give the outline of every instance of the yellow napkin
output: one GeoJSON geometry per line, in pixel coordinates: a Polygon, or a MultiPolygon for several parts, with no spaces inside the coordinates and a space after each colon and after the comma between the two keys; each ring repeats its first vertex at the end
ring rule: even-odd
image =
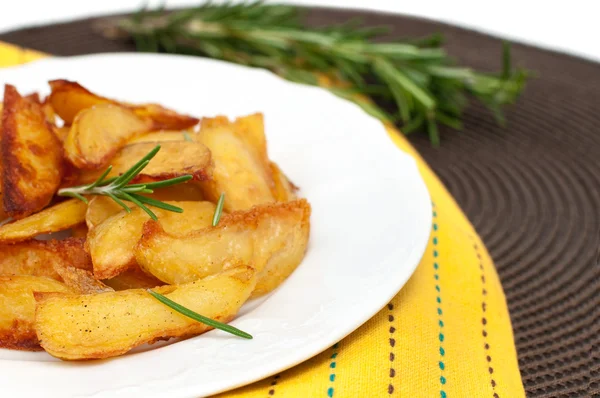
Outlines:
{"type": "MultiPolygon", "coordinates": [[[[403,136],[390,127],[388,131],[392,141],[401,149],[410,154],[417,160],[421,174],[427,185],[433,201],[433,222],[430,240],[425,254],[412,278],[395,298],[375,316],[349,336],[319,355],[291,369],[248,386],[222,394],[218,397],[296,397],[300,398],[321,397],[383,397],[387,396],[410,397],[491,397],[516,398],[525,396],[518,366],[511,324],[504,294],[492,261],[486,249],[472,226],[441,182],[403,136]]],[[[44,56],[43,54],[0,43],[0,67],[24,63],[44,56]]]]}

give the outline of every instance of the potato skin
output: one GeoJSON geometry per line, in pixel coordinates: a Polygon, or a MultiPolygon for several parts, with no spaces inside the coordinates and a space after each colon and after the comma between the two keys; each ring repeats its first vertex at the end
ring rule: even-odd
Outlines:
{"type": "Polygon", "coordinates": [[[38,211],[42,209],[49,204],[60,184],[63,172],[63,160],[61,144],[53,132],[39,103],[21,97],[14,86],[6,85],[5,87],[2,117],[2,138],[1,142],[2,168],[2,177],[3,207],[5,212],[12,218],[19,219],[38,211]]]}
{"type": "Polygon", "coordinates": [[[0,347],[20,350],[37,351],[41,350],[34,326],[36,302],[32,292],[57,292],[70,293],[70,289],[61,283],[44,277],[30,276],[0,276],[0,347]]]}
{"type": "MultiPolygon", "coordinates": [[[[175,337],[187,337],[204,333],[211,328],[174,311],[154,298],[144,288],[89,295],[71,295],[51,293],[35,293],[37,303],[35,328],[42,347],[50,354],[56,357],[67,360],[97,359],[118,356],[142,344],[175,337]]],[[[154,290],[198,313],[221,322],[229,322],[250,295],[255,285],[255,273],[251,267],[240,267],[229,272],[180,286],[165,286],[154,290]]]]}
{"type": "Polygon", "coordinates": [[[0,243],[11,243],[28,240],[42,234],[66,230],[85,221],[85,217],[87,205],[78,199],[70,199],[47,208],[37,213],[25,218],[0,226],[0,243]]]}
{"type": "Polygon", "coordinates": [[[212,226],[185,234],[175,235],[164,230],[159,223],[149,221],[145,224],[142,237],[135,250],[137,262],[142,269],[167,283],[174,284],[187,283],[242,264],[250,264],[258,273],[257,294],[263,294],[271,290],[284,280],[299,264],[305,253],[309,237],[311,207],[305,199],[292,202],[268,204],[255,207],[248,211],[237,211],[223,216],[216,228],[212,226]]]}

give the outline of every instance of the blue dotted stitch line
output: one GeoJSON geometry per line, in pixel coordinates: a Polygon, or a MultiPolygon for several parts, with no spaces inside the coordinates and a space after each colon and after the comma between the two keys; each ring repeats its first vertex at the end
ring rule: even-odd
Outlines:
{"type": "Polygon", "coordinates": [[[446,379],[443,374],[445,369],[445,365],[444,361],[445,351],[443,346],[444,338],[443,328],[444,328],[442,304],[441,289],[438,283],[439,279],[439,273],[438,273],[440,266],[438,261],[439,254],[437,246],[438,244],[438,238],[436,234],[439,228],[437,222],[437,213],[435,203],[432,202],[433,212],[433,232],[432,242],[434,247],[433,250],[434,264],[433,262],[435,285],[437,309],[437,313],[439,317],[438,324],[440,329],[438,337],[440,344],[439,350],[440,354],[440,360],[438,364],[441,373],[440,380],[441,387],[440,392],[441,398],[446,398],[447,394],[444,390],[444,386],[446,383],[446,379]]]}
{"type": "MultiPolygon", "coordinates": [[[[338,344],[340,343],[335,343],[332,348],[333,352],[330,358],[331,358],[331,362],[329,366],[331,370],[331,372],[329,376],[329,380],[332,384],[335,380],[335,377],[336,359],[338,355],[338,344]]],[[[328,388],[327,392],[327,396],[331,398],[334,394],[334,390],[333,386],[332,386],[328,388]]]]}

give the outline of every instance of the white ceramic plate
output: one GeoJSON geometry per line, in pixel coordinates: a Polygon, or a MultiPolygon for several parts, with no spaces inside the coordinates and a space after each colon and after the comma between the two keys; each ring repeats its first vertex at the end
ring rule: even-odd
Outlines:
{"type": "Polygon", "coordinates": [[[380,123],[351,103],[341,100],[322,89],[289,83],[265,71],[192,57],[131,54],[111,54],[44,60],[14,68],[0,70],[0,84],[13,83],[21,93],[37,90],[47,94],[47,80],[63,78],[77,81],[99,94],[134,102],[157,102],[182,112],[203,116],[224,114],[232,117],[259,111],[264,113],[270,156],[300,189],[313,206],[311,238],[307,254],[303,262],[288,280],[267,298],[247,305],[232,324],[254,335],[250,342],[216,330],[191,339],[109,360],[85,362],[61,362],[44,353],[28,353],[0,350],[0,383],[2,396],[85,397],[200,397],[242,386],[293,366],[321,352],[349,334],[375,314],[398,292],[410,277],[424,252],[430,229],[431,213],[429,196],[413,159],[396,148],[380,123]]]}

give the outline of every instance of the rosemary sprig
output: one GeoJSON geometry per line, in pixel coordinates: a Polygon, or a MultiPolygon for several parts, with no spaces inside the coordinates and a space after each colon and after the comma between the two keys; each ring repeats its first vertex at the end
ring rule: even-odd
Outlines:
{"type": "Polygon", "coordinates": [[[225,194],[226,193],[222,193],[220,196],[216,206],[212,222],[213,227],[217,226],[219,222],[221,217],[224,204],[225,194]]]}
{"type": "Polygon", "coordinates": [[[194,178],[190,175],[186,175],[166,180],[148,183],[136,184],[129,184],[148,165],[150,161],[159,151],[161,147],[158,144],[156,147],[120,176],[106,179],[113,167],[109,166],[106,170],[97,180],[90,184],[80,186],[63,188],[58,191],[58,196],[73,197],[79,199],[88,204],[87,198],[83,195],[95,195],[108,196],[128,212],[131,212],[131,208],[123,201],[129,201],[139,207],[149,215],[153,220],[157,221],[157,216],[145,205],[147,205],[178,213],[182,213],[184,209],[141,195],[154,193],[154,189],[162,188],[182,183],[194,178]]]}
{"type": "Polygon", "coordinates": [[[186,316],[199,322],[203,323],[216,329],[219,329],[237,336],[248,339],[253,339],[252,335],[234,327],[203,316],[177,303],[165,296],[150,289],[147,289],[148,293],[162,303],[176,311],[186,316]]]}
{"type": "Polygon", "coordinates": [[[373,41],[383,29],[359,27],[355,22],[321,28],[311,28],[301,25],[297,8],[290,6],[242,2],[217,5],[206,3],[196,8],[168,13],[161,11],[143,11],[131,18],[120,20],[117,25],[134,39],[139,50],[201,55],[256,67],[266,68],[287,79],[311,85],[323,85],[323,77],[332,83],[327,88],[337,95],[355,102],[367,112],[384,121],[398,123],[405,134],[418,130],[427,130],[433,144],[439,144],[438,123],[460,130],[463,111],[467,104],[467,95],[471,95],[485,104],[496,114],[498,121],[502,122],[501,106],[514,102],[524,87],[527,74],[524,70],[512,70],[508,44],[503,49],[503,71],[498,74],[479,73],[469,68],[457,67],[441,46],[440,36],[404,42],[379,43],[373,41]],[[382,109],[393,109],[389,113],[382,109]]]}

